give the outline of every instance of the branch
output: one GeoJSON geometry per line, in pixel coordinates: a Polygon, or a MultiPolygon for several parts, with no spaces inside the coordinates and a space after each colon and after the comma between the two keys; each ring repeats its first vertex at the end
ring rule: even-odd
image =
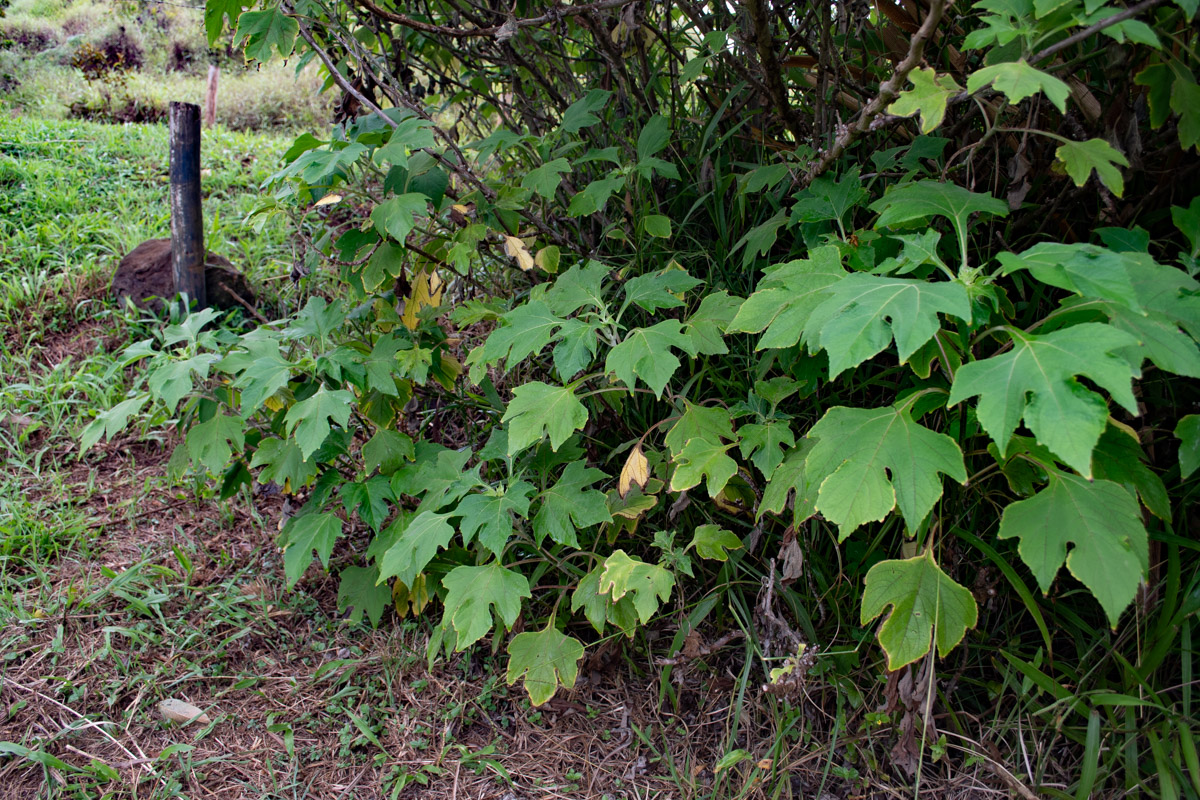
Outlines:
{"type": "Polygon", "coordinates": [[[774,37],[765,0],[746,0],[745,4],[751,17],[754,28],[755,43],[759,59],[763,69],[767,88],[772,99],[785,124],[799,143],[802,135],[800,126],[795,114],[788,101],[787,91],[783,81],[780,64],[776,55],[774,37]]]}
{"type": "Polygon", "coordinates": [[[575,15],[613,8],[627,4],[631,0],[603,0],[580,6],[559,6],[538,17],[523,19],[510,18],[503,24],[483,28],[465,29],[448,27],[420,21],[405,15],[382,8],[370,0],[350,0],[355,4],[372,14],[385,20],[425,33],[458,38],[489,36],[504,39],[510,38],[519,28],[534,27],[575,15]]]}
{"type": "Polygon", "coordinates": [[[1104,29],[1133,17],[1162,3],[1165,0],[1144,0],[1142,2],[1079,31],[1031,56],[1028,63],[1034,65],[1066,48],[1082,41],[1104,29]]]}
{"type": "MultiPolygon", "coordinates": [[[[879,93],[863,110],[854,124],[843,131],[831,147],[818,158],[810,163],[807,170],[795,183],[799,189],[806,188],[840,158],[847,148],[872,128],[874,122],[898,96],[910,73],[922,60],[925,43],[929,39],[940,22],[947,7],[952,4],[953,0],[933,0],[927,17],[919,29],[912,37],[908,54],[897,66],[895,72],[880,88],[879,93]]],[[[1163,0],[1146,0],[1146,2],[1160,2],[1163,0]]]]}

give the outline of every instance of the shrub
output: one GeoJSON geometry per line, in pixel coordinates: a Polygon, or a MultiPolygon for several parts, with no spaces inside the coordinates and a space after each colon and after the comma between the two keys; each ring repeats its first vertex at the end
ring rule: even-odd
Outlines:
{"type": "Polygon", "coordinates": [[[4,46],[8,49],[19,49],[27,53],[36,54],[55,46],[60,41],[57,31],[53,25],[42,21],[26,19],[11,20],[0,23],[0,40],[6,40],[10,43],[4,46]]]}

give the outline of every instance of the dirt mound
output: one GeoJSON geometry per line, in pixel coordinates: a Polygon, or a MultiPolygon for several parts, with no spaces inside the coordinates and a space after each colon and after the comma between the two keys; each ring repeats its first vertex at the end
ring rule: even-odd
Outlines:
{"type": "MultiPolygon", "coordinates": [[[[167,238],[146,240],[123,257],[113,276],[111,292],[119,302],[128,297],[137,305],[160,311],[163,307],[162,299],[175,297],[171,240],[167,238]]],[[[233,269],[229,260],[209,252],[206,261],[206,289],[208,305],[222,309],[244,308],[244,303],[254,305],[254,295],[245,277],[233,269]]]]}

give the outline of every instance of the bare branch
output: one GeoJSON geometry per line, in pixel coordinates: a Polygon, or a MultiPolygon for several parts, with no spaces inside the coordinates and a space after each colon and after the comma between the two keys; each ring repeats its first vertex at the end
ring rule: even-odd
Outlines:
{"type": "Polygon", "coordinates": [[[388,21],[416,30],[431,34],[457,38],[480,37],[499,37],[505,34],[511,35],[521,28],[539,26],[573,16],[617,7],[627,4],[631,0],[603,0],[580,6],[557,6],[548,12],[538,17],[523,19],[511,19],[500,25],[481,28],[466,29],[447,27],[419,21],[408,16],[382,8],[370,0],[351,0],[351,2],[372,14],[388,21]]]}
{"type": "Polygon", "coordinates": [[[1029,60],[1029,64],[1036,64],[1061,51],[1088,38],[1099,31],[1131,18],[1145,11],[1160,5],[1165,0],[1144,0],[1142,2],[1079,31],[1033,55],[1029,60]]]}
{"type": "Polygon", "coordinates": [[[897,98],[909,75],[922,60],[925,44],[933,34],[941,20],[945,11],[953,3],[946,0],[933,0],[927,17],[919,29],[912,37],[907,55],[897,66],[892,76],[880,86],[879,94],[867,104],[854,123],[841,132],[831,147],[810,163],[807,170],[794,184],[799,188],[805,188],[826,171],[840,158],[848,147],[864,134],[871,130],[874,122],[883,115],[886,108],[897,98]]]}

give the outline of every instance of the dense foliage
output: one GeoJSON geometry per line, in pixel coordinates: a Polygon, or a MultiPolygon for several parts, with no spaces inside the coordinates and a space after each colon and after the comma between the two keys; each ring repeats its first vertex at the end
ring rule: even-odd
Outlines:
{"type": "MultiPolygon", "coordinates": [[[[225,496],[257,480],[305,498],[280,534],[287,579],[295,584],[317,556],[327,568],[339,542],[361,543],[340,571],[342,605],[377,625],[388,607],[420,614],[436,597],[442,609],[429,656],[491,638],[536,704],[573,685],[586,647],[604,638],[662,626],[675,633],[671,656],[703,621],[754,633],[755,681],[784,696],[830,685],[860,709],[869,684],[852,680],[876,636],[888,669],[928,683],[917,701],[896,699],[893,673],[885,707],[909,742],[935,702],[986,714],[1032,690],[1080,762],[1075,795],[1151,782],[1162,797],[1200,789],[1191,729],[1191,629],[1200,598],[1191,528],[1200,459],[1200,221],[1196,1],[984,0],[957,9],[944,3],[625,2],[485,7],[451,0],[397,4],[207,0],[209,37],[231,28],[248,59],[319,59],[344,97],[341,125],[296,140],[257,215],[289,214],[303,240],[306,301],[291,318],[241,334],[207,328],[215,313],[194,313],[127,354],[148,361],[146,388],[96,419],[84,435],[88,446],[152,402],[177,414],[187,438],[178,460],[220,477],[225,496]],[[950,695],[933,666],[966,638],[950,695]]],[[[899,767],[919,746],[892,752],[899,767]]]]}

